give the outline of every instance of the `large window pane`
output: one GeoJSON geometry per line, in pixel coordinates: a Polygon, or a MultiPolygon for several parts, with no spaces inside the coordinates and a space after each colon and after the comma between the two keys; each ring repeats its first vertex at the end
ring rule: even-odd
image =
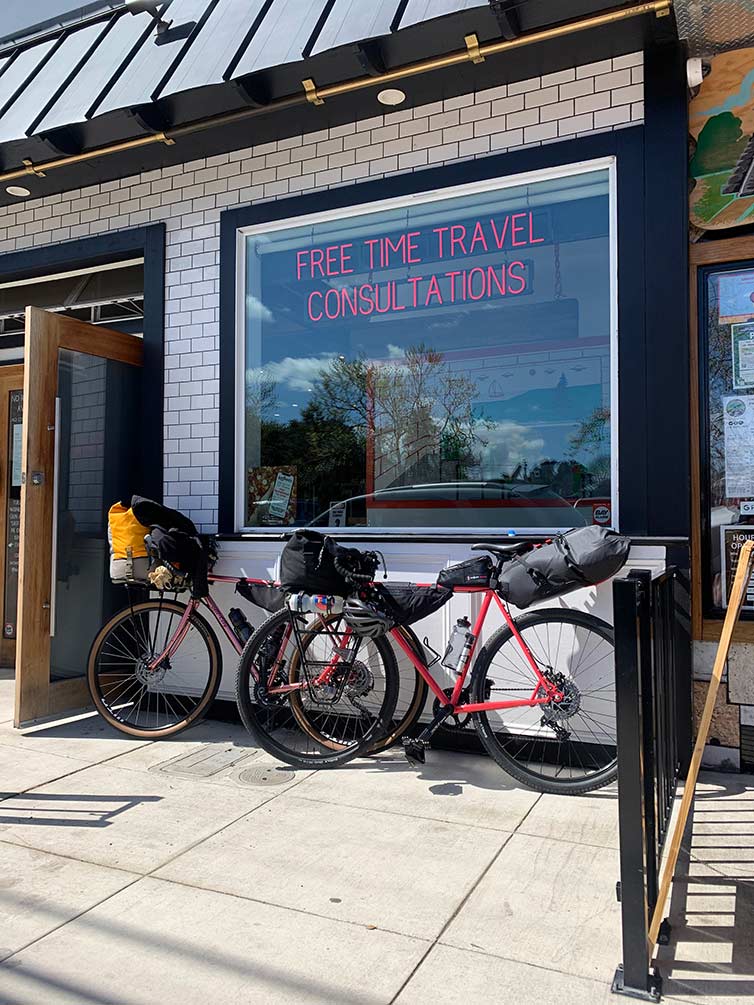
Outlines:
{"type": "MultiPolygon", "coordinates": [[[[707,566],[705,580],[706,607],[721,608],[726,606],[741,547],[745,541],[754,537],[754,268],[728,267],[707,275],[703,299],[701,363],[706,385],[706,394],[701,401],[707,424],[706,464],[707,478],[704,487],[707,566]]],[[[754,610],[754,586],[752,582],[744,600],[744,610],[754,610]]]]}
{"type": "Polygon", "coordinates": [[[465,191],[435,200],[417,199],[269,228],[250,229],[244,236],[245,267],[244,466],[239,495],[242,526],[291,525],[536,528],[611,521],[611,262],[609,172],[602,169],[484,191],[465,191]]]}

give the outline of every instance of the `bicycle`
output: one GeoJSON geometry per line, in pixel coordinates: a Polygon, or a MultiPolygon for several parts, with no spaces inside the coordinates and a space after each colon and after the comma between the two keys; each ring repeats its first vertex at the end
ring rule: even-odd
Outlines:
{"type": "MultiPolygon", "coordinates": [[[[216,697],[222,673],[222,656],[217,635],[199,608],[206,607],[240,658],[245,646],[209,591],[184,603],[161,592],[156,598],[134,603],[129,592],[129,605],[105,623],[91,646],[86,675],[95,707],[112,726],[129,735],[153,739],[174,735],[200,720],[216,697]]],[[[285,608],[264,623],[288,624],[297,652],[291,663],[293,677],[285,689],[285,700],[274,699],[274,735],[261,746],[278,751],[273,737],[283,730],[299,764],[341,763],[355,755],[372,736],[389,730],[398,695],[398,669],[390,647],[385,642],[364,644],[355,636],[342,641],[321,613],[315,611],[309,619],[285,608]],[[318,655],[317,673],[310,672],[318,655]]],[[[207,573],[207,583],[270,587],[265,581],[207,573]]],[[[291,638],[281,633],[279,643],[284,647],[291,638]]],[[[268,648],[265,659],[272,662],[275,652],[268,648]]]]}
{"type": "MultiPolygon", "coordinates": [[[[425,701],[416,701],[419,686],[402,720],[362,744],[361,754],[370,753],[370,743],[382,749],[402,736],[407,758],[414,764],[424,764],[426,748],[435,730],[448,723],[457,729],[471,720],[486,751],[511,777],[541,792],[581,794],[606,785],[616,778],[614,659],[614,632],[609,624],[589,613],[560,608],[541,609],[514,618],[495,589],[504,563],[534,547],[526,542],[511,545],[475,544],[471,549],[489,551],[497,560],[488,585],[455,587],[452,592],[481,594],[481,607],[457,668],[455,686],[444,689],[429,669],[440,657],[427,663],[422,647],[410,638],[405,629],[392,624],[386,632],[414,668],[418,679],[434,694],[433,718],[417,737],[406,737],[421,719],[425,701]],[[506,624],[492,635],[473,659],[493,598],[506,624]],[[471,668],[470,684],[465,684],[471,668]]],[[[266,671],[254,663],[271,631],[273,619],[258,629],[239,662],[237,700],[245,725],[263,743],[265,726],[254,698],[266,671]]],[[[264,685],[267,698],[284,693],[274,672],[270,672],[264,685]]],[[[375,584],[361,591],[368,601],[375,600],[375,584]]],[[[267,748],[290,763],[290,750],[267,748]]],[[[344,637],[349,639],[348,608],[346,600],[344,637]]],[[[379,611],[379,599],[372,610],[379,611]]]]}

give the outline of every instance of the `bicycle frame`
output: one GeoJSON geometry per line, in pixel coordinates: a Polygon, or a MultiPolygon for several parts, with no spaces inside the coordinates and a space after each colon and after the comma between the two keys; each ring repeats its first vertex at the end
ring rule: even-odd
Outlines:
{"type": "MultiPolygon", "coordinates": [[[[188,633],[192,615],[203,605],[210,611],[239,657],[243,650],[243,645],[214,599],[209,594],[203,598],[189,598],[178,625],[163,651],[150,662],[148,669],[153,672],[167,659],[172,659],[188,633]]],[[[290,625],[282,637],[277,656],[271,667],[268,682],[268,694],[282,694],[301,690],[306,686],[306,682],[284,685],[275,688],[270,686],[276,674],[281,653],[290,636],[290,625]]],[[[341,659],[341,653],[336,651],[323,671],[311,684],[316,687],[329,683],[341,659]]],[[[239,577],[230,577],[217,575],[210,573],[207,580],[211,583],[222,583],[234,585],[240,581],[239,577]]],[[[353,634],[351,628],[342,633],[342,639],[348,644],[353,634]]],[[[247,581],[259,585],[266,585],[265,581],[248,579],[247,581]]]]}
{"type": "Polygon", "coordinates": [[[443,707],[450,704],[454,713],[469,713],[545,705],[563,699],[563,695],[554,684],[543,676],[535,659],[519,632],[506,606],[494,590],[487,587],[456,587],[453,593],[484,593],[482,604],[472,630],[475,638],[454,686],[450,700],[435,679],[426,663],[417,655],[398,629],[392,629],[391,636],[396,644],[407,657],[443,707]],[[459,704],[459,699],[476,650],[477,643],[493,598],[533,672],[537,682],[530,697],[526,699],[459,704]]]}
{"type": "MultiPolygon", "coordinates": [[[[395,643],[406,656],[442,705],[450,704],[455,714],[539,706],[562,700],[563,695],[554,684],[543,676],[535,659],[519,632],[505,604],[493,589],[486,587],[456,587],[454,593],[485,593],[473,629],[475,639],[455,683],[450,700],[435,679],[426,663],[417,656],[402,634],[396,628],[390,633],[395,643]],[[476,651],[476,647],[493,598],[534,674],[537,683],[528,699],[459,704],[459,699],[476,651]]],[[[149,671],[155,671],[164,660],[172,658],[188,633],[191,617],[202,605],[206,606],[239,656],[244,646],[210,594],[201,599],[190,597],[175,632],[162,652],[149,663],[149,671]]],[[[339,636],[342,640],[327,665],[314,681],[273,686],[280,659],[291,633],[291,623],[283,633],[277,655],[270,668],[267,686],[269,695],[283,694],[301,690],[307,686],[321,686],[330,682],[342,657],[343,641],[347,646],[354,634],[349,627],[339,636]]],[[[209,574],[209,583],[237,584],[240,578],[209,574]]],[[[258,585],[267,585],[261,580],[247,580],[258,585]]],[[[322,621],[323,628],[329,632],[329,627],[322,621]]]]}

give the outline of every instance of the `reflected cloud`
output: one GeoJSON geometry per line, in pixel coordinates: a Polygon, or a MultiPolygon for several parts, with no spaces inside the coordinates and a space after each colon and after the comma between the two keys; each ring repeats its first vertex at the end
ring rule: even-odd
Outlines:
{"type": "Polygon", "coordinates": [[[246,316],[247,320],[260,320],[268,322],[273,320],[273,313],[257,297],[251,294],[246,294],[246,316]]]}
{"type": "Polygon", "coordinates": [[[531,461],[540,457],[544,447],[544,439],[540,436],[533,435],[530,427],[508,420],[484,426],[479,438],[485,441],[485,466],[491,462],[502,469],[507,470],[524,461],[531,461]]]}
{"type": "MultiPolygon", "coordinates": [[[[297,391],[311,391],[313,382],[321,376],[322,372],[332,360],[337,357],[335,353],[324,353],[316,356],[295,358],[287,357],[281,360],[267,364],[262,371],[264,379],[297,391]]],[[[259,374],[260,370],[253,373],[259,374]]]]}

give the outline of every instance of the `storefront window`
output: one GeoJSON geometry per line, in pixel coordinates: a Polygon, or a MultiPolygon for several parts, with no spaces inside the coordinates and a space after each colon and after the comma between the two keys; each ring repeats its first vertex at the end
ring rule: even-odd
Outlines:
{"type": "Polygon", "coordinates": [[[243,527],[298,526],[534,529],[614,522],[611,390],[613,375],[614,265],[611,236],[610,168],[592,166],[511,185],[503,181],[270,224],[243,230],[239,241],[244,276],[239,386],[239,425],[244,440],[238,487],[238,524],[243,527]]]}
{"type": "MultiPolygon", "coordinates": [[[[703,338],[701,359],[706,395],[702,394],[702,415],[706,422],[706,475],[703,486],[706,532],[706,607],[725,608],[741,547],[746,540],[754,538],[754,268],[731,267],[713,271],[706,276],[701,329],[703,338]]],[[[744,610],[754,610],[754,587],[751,583],[744,601],[744,610]]]]}

